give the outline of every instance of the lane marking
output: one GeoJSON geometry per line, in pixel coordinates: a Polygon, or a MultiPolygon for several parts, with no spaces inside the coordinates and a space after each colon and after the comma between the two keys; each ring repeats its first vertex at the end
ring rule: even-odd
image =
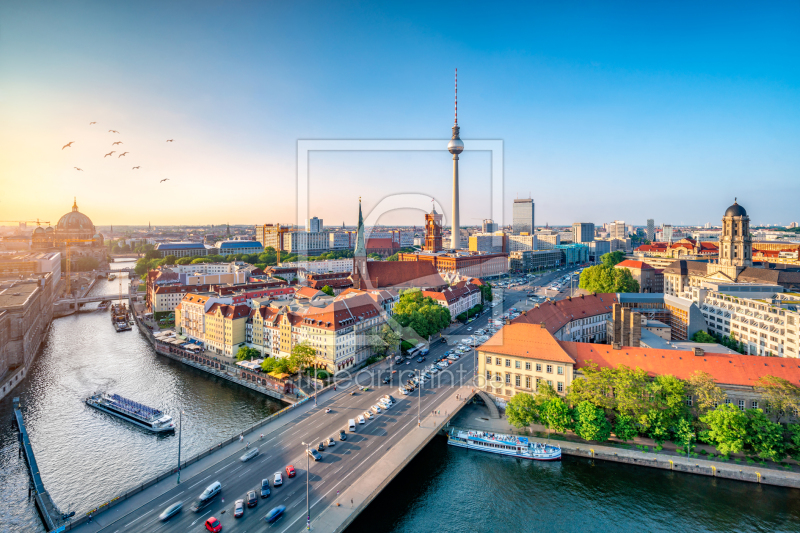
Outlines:
{"type": "Polygon", "coordinates": [[[211,477],[211,475],[208,476],[202,480],[189,487],[189,489],[193,488],[198,485],[202,483],[211,477]]]}

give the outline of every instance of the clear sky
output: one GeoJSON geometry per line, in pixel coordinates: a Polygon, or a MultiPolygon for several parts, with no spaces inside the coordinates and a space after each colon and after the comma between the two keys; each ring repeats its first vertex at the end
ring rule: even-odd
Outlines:
{"type": "MultiPolygon", "coordinates": [[[[459,68],[459,122],[467,149],[462,156],[461,223],[472,224],[489,215],[490,156],[485,152],[469,152],[470,139],[501,139],[504,147],[505,222],[511,222],[511,199],[531,194],[536,202],[536,224],[604,223],[618,218],[630,223],[717,223],[736,195],[755,223],[786,223],[800,219],[800,10],[799,2],[564,2],[507,4],[483,2],[46,2],[5,0],[0,7],[0,220],[39,218],[54,221],[72,205],[72,196],[96,224],[166,224],[295,222],[297,140],[304,139],[442,139],[443,153],[319,152],[310,155],[311,212],[330,224],[355,223],[359,195],[367,211],[388,193],[407,192],[431,194],[449,210],[452,160],[444,150],[453,121],[453,69],[459,68]]],[[[419,212],[396,211],[381,218],[384,223],[423,223],[419,212]]]]}

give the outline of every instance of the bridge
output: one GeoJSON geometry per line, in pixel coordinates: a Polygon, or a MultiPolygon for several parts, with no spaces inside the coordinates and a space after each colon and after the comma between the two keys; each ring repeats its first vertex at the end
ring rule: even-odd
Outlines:
{"type": "MultiPolygon", "coordinates": [[[[320,394],[316,406],[312,397],[244,434],[245,439],[260,449],[259,455],[245,464],[239,459],[246,448],[235,436],[215,449],[183,463],[179,485],[175,468],[120,495],[109,495],[109,502],[95,502],[90,523],[87,513],[66,525],[64,529],[85,532],[121,533],[131,531],[200,531],[209,515],[218,518],[223,523],[223,531],[233,528],[243,531],[261,529],[268,510],[279,505],[286,506],[285,515],[274,525],[280,533],[298,532],[306,528],[306,504],[310,512],[312,528],[318,531],[342,532],[375,497],[447,424],[450,419],[473,395],[472,381],[475,369],[475,355],[469,352],[410,396],[399,395],[397,387],[433,360],[438,360],[448,348],[447,344],[437,343],[432,346],[427,362],[392,366],[389,360],[356,375],[352,381],[340,383],[336,391],[329,389],[320,394]],[[273,479],[273,472],[284,472],[284,486],[271,488],[273,494],[237,520],[233,515],[233,502],[252,490],[260,491],[262,479],[273,479]],[[343,441],[339,441],[339,429],[347,428],[348,420],[370,410],[384,394],[391,394],[398,402],[389,410],[375,415],[343,441]],[[215,480],[224,486],[221,495],[197,515],[188,508],[204,489],[215,480]],[[304,441],[315,446],[331,437],[336,445],[324,448],[322,461],[307,463],[304,441]],[[184,501],[184,509],[171,520],[161,523],[157,517],[166,507],[177,501],[184,501]],[[297,477],[287,480],[284,468],[290,464],[297,470],[297,477]],[[309,498],[306,502],[306,476],[309,481],[309,498]],[[391,383],[384,385],[381,379],[391,376],[391,383]]],[[[469,333],[465,325],[449,334],[451,343],[469,333]]],[[[476,328],[486,325],[487,315],[470,324],[476,328]]]]}
{"type": "MultiPolygon", "coordinates": [[[[83,305],[87,303],[107,301],[115,301],[120,300],[119,295],[109,295],[92,296],[88,296],[79,298],[63,298],[54,301],[54,305],[65,304],[83,305]]],[[[144,293],[124,293],[122,296],[122,300],[129,300],[138,301],[144,297],[144,293]]]]}
{"type": "Polygon", "coordinates": [[[110,269],[102,270],[98,270],[92,271],[98,274],[102,274],[107,275],[111,273],[117,274],[120,273],[135,274],[135,268],[123,268],[114,270],[110,269]]]}

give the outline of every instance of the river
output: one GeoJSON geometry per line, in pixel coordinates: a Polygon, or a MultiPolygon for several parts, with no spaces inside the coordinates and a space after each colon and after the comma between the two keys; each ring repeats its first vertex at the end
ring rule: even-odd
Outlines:
{"type": "Polygon", "coordinates": [[[562,462],[546,463],[503,457],[487,453],[450,447],[444,438],[436,437],[386,488],[354,522],[345,533],[452,533],[469,531],[493,533],[558,532],[627,532],[800,532],[800,491],[615,463],[565,456],[562,462]]]}
{"type": "MultiPolygon", "coordinates": [[[[26,379],[9,395],[0,402],[0,502],[0,531],[44,532],[32,500],[27,499],[28,475],[24,460],[18,458],[16,433],[11,426],[13,396],[20,396],[25,419],[45,486],[62,511],[73,510],[80,514],[115,495],[177,464],[178,435],[156,435],[84,405],[81,399],[102,388],[164,411],[176,419],[183,409],[182,457],[187,458],[239,432],[281,408],[281,404],[262,395],[156,354],[137,329],[116,334],[110,321],[109,312],[95,311],[82,312],[54,320],[50,332],[26,379]]],[[[119,290],[119,281],[99,280],[89,294],[115,296],[119,290]]],[[[114,263],[111,268],[126,268],[134,263],[114,263]]],[[[123,291],[127,291],[127,275],[122,275],[123,291]]]]}

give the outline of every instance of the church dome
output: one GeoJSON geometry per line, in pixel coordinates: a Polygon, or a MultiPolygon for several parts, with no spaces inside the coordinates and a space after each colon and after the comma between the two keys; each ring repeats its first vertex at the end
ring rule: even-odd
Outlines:
{"type": "Polygon", "coordinates": [[[62,231],[83,231],[94,232],[94,225],[89,217],[79,212],[75,201],[71,211],[60,218],[56,226],[57,230],[62,231]]]}
{"type": "Polygon", "coordinates": [[[40,227],[36,227],[33,232],[33,235],[41,235],[45,233],[45,231],[44,229],[40,227]]]}
{"type": "Polygon", "coordinates": [[[45,229],[45,232],[49,234],[53,232],[54,230],[54,228],[49,226],[45,229]]]}
{"type": "Polygon", "coordinates": [[[725,213],[725,217],[742,217],[747,216],[746,210],[735,201],[733,205],[728,208],[725,213]]]}

